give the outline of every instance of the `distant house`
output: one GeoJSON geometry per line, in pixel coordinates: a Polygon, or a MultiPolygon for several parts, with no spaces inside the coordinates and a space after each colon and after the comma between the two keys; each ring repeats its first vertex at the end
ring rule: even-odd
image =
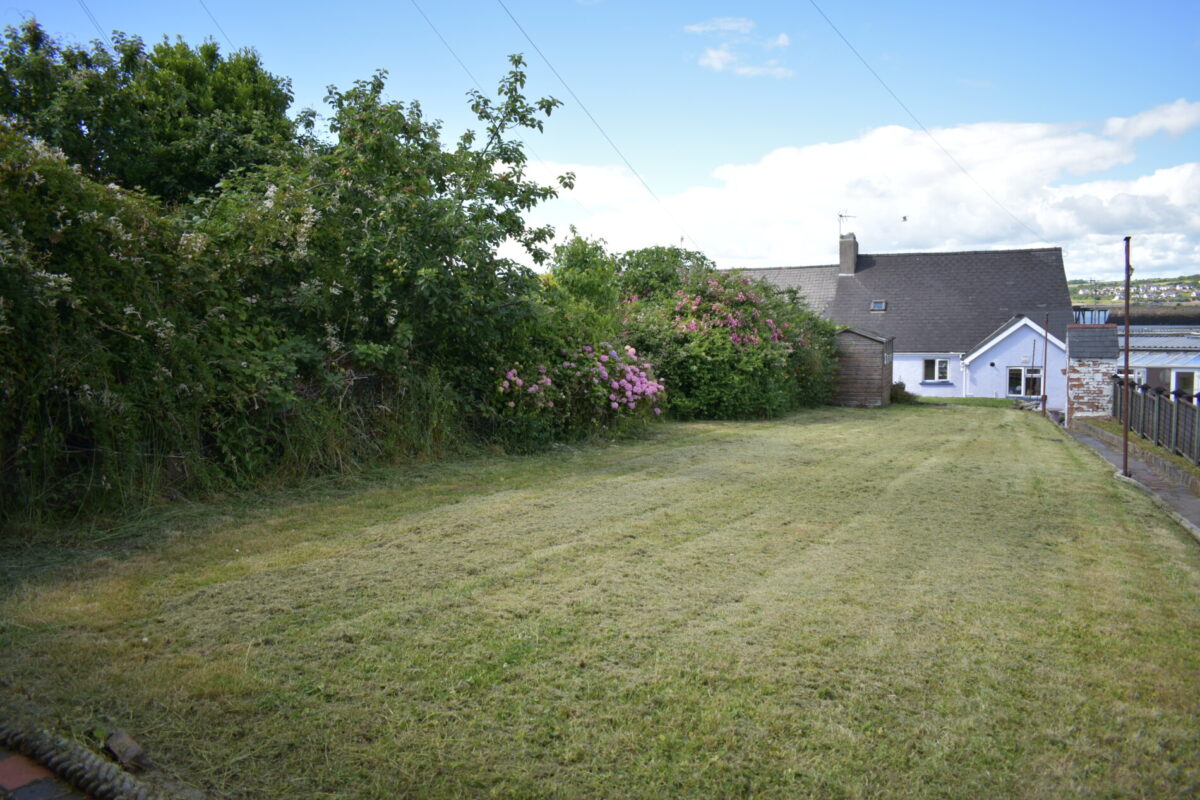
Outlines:
{"type": "Polygon", "coordinates": [[[839,324],[894,338],[893,375],[914,393],[925,396],[1037,399],[1045,392],[1049,409],[1066,409],[1066,326],[1072,322],[1072,310],[1060,248],[935,253],[861,254],[853,233],[841,236],[838,265],[745,269],[744,273],[799,292],[815,312],[839,324]]]}
{"type": "MultiPolygon", "coordinates": [[[[1200,391],[1200,327],[1173,325],[1135,325],[1131,325],[1130,348],[1130,368],[1134,378],[1138,383],[1170,391],[1178,391],[1193,395],[1200,391]]],[[[1122,336],[1118,342],[1123,352],[1125,342],[1122,336]]],[[[1123,369],[1123,355],[1117,361],[1123,369]]]]}

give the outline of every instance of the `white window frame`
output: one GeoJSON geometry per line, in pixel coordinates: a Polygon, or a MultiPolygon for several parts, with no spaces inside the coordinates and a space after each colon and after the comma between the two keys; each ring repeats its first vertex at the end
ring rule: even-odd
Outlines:
{"type": "Polygon", "coordinates": [[[1044,380],[1045,372],[1041,366],[1014,365],[1007,367],[1006,378],[1006,397],[1040,397],[1045,391],[1044,380]],[[1018,394],[1011,393],[1011,383],[1012,373],[1018,369],[1022,375],[1020,383],[1022,392],[1018,394]],[[1038,393],[1025,393],[1030,378],[1035,376],[1030,374],[1035,372],[1038,383],[1038,393]]]}
{"type": "Polygon", "coordinates": [[[933,358],[923,360],[923,374],[922,383],[949,383],[949,358],[933,358]],[[933,378],[928,377],[931,362],[933,365],[933,378]]]}
{"type": "Polygon", "coordinates": [[[879,312],[886,311],[887,304],[887,300],[871,300],[869,310],[873,312],[879,312]]]}

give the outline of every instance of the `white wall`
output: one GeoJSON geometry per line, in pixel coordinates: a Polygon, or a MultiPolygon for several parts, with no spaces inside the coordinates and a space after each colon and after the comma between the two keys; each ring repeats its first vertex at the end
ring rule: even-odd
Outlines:
{"type": "Polygon", "coordinates": [[[972,356],[971,363],[966,367],[969,373],[968,396],[1008,398],[1008,367],[1043,367],[1048,409],[1063,411],[1066,406],[1066,352],[1051,339],[1048,344],[1048,370],[1043,362],[1043,350],[1046,345],[1044,336],[1027,325],[1020,325],[1012,333],[992,344],[987,350],[972,356]]]}
{"type": "Polygon", "coordinates": [[[893,365],[893,381],[902,381],[909,392],[921,396],[944,397],[963,397],[963,374],[960,353],[925,354],[895,353],[893,365]],[[948,360],[949,373],[947,382],[924,382],[924,360],[943,357],[948,360]]]}

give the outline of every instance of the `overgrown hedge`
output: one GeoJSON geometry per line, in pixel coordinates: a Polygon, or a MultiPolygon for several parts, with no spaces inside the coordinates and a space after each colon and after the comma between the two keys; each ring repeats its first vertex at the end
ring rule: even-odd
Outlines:
{"type": "MultiPolygon", "coordinates": [[[[832,379],[832,328],[771,287],[717,272],[702,254],[660,247],[611,256],[601,243],[575,237],[547,253],[552,230],[526,225],[524,213],[557,192],[525,178],[525,155],[514,131],[540,129],[556,100],[526,101],[520,57],[492,97],[471,93],[480,128],[448,145],[417,105],[386,101],[382,74],[329,95],[331,142],[312,137],[303,114],[288,141],[280,141],[277,103],[286,83],[262,71],[252,53],[237,54],[232,72],[211,44],[194,51],[180,43],[145,52],[140,43],[122,40],[126,61],[59,48],[30,25],[8,31],[0,58],[0,95],[11,116],[0,118],[0,444],[0,523],[120,509],[149,501],[447,451],[483,441],[522,451],[563,440],[624,432],[666,411],[683,418],[772,416],[826,398],[832,379]],[[240,108],[240,123],[267,126],[202,171],[155,197],[133,185],[136,159],[112,133],[130,122],[105,115],[130,106],[130,85],[147,95],[200,65],[229,77],[245,73],[266,106],[240,108]],[[552,269],[544,276],[495,255],[505,241],[515,241],[552,269]],[[85,166],[45,141],[70,141],[79,153],[105,152],[85,166]],[[117,92],[109,106],[87,92],[117,92]]],[[[219,132],[190,124],[187,114],[207,115],[215,93],[201,80],[175,117],[156,116],[155,147],[173,153],[172,125],[191,132],[190,149],[219,132]]]]}

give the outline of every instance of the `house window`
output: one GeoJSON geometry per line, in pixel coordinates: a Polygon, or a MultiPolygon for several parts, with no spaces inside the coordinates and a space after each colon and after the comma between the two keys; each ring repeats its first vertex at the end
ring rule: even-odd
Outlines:
{"type": "Polygon", "coordinates": [[[949,378],[948,373],[948,359],[924,359],[924,382],[948,382],[949,378]]]}
{"type": "Polygon", "coordinates": [[[1042,367],[1009,367],[1008,372],[1008,396],[1040,397],[1042,393],[1042,367]]]}
{"type": "Polygon", "coordinates": [[[872,300],[870,303],[870,311],[885,311],[887,306],[886,300],[872,300]]]}

